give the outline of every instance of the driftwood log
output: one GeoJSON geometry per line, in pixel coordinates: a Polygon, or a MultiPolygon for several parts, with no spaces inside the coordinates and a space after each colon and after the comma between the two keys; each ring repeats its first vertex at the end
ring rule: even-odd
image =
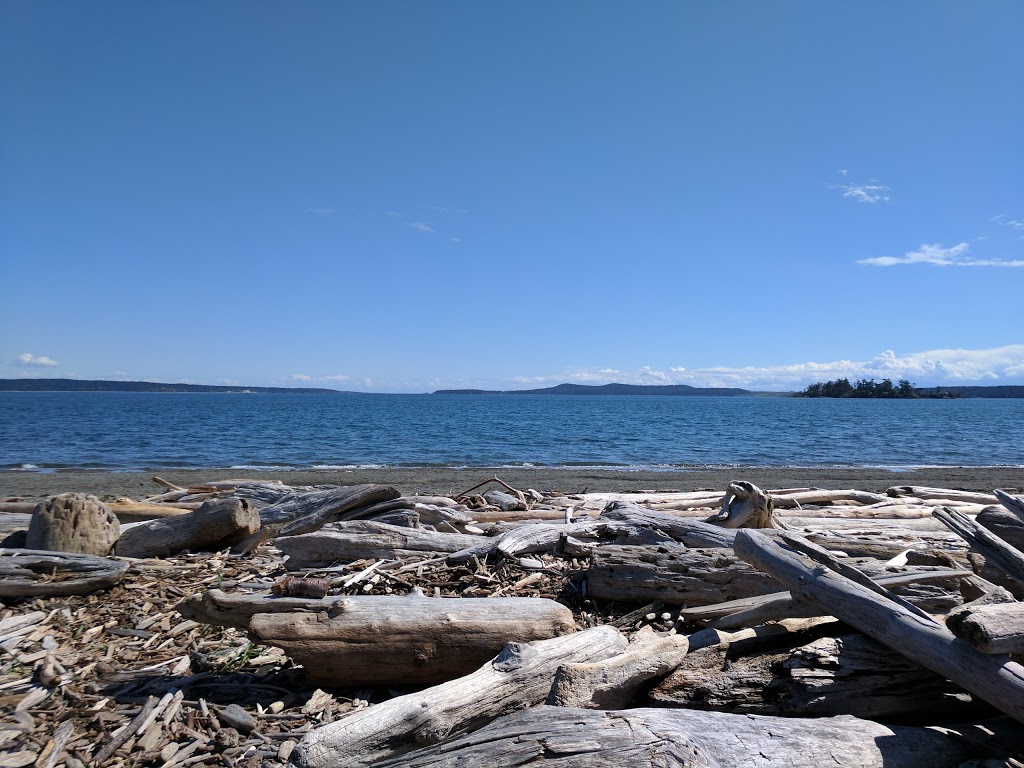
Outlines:
{"type": "Polygon", "coordinates": [[[375,764],[375,768],[460,768],[466,766],[548,766],[562,768],[726,768],[755,765],[761,768],[834,768],[841,765],[862,768],[954,768],[975,754],[957,737],[924,728],[887,726],[849,716],[826,718],[782,718],[677,709],[644,708],[604,712],[583,709],[542,706],[503,718],[469,735],[433,747],[375,764]]]}
{"type": "Polygon", "coordinates": [[[279,598],[268,596],[230,596],[215,589],[181,603],[177,609],[185,618],[247,629],[254,640],[282,648],[316,683],[335,685],[431,685],[470,673],[496,654],[509,641],[528,642],[569,634],[576,630],[570,609],[552,600],[537,598],[448,599],[424,597],[421,592],[405,596],[342,596],[319,599],[279,598]]]}
{"type": "Polygon", "coordinates": [[[144,522],[124,529],[116,546],[116,554],[121,557],[143,558],[150,557],[164,557],[184,550],[197,551],[207,551],[229,547],[260,529],[260,515],[253,505],[244,499],[228,498],[206,502],[199,509],[187,514],[144,522]]]}
{"type": "Polygon", "coordinates": [[[677,517],[666,513],[643,508],[633,504],[613,501],[606,506],[601,515],[601,519],[621,522],[650,528],[661,531],[675,540],[689,547],[732,547],[736,531],[700,521],[677,517]]]}
{"type": "Polygon", "coordinates": [[[772,497],[752,483],[745,481],[733,481],[729,485],[719,513],[706,519],[704,522],[732,529],[741,528],[752,528],[763,529],[785,527],[775,519],[772,497]]]}
{"type": "Polygon", "coordinates": [[[128,563],[109,558],[83,554],[52,552],[23,549],[0,549],[0,597],[18,597],[76,595],[85,594],[117,584],[128,567],[128,563]]]}
{"type": "Polygon", "coordinates": [[[976,522],[990,531],[1015,548],[1024,550],[1024,520],[1005,506],[990,506],[985,508],[977,515],[976,522]]]}
{"type": "Polygon", "coordinates": [[[260,510],[261,519],[264,525],[284,526],[290,530],[282,535],[295,535],[312,531],[354,509],[397,498],[401,495],[394,487],[378,484],[367,484],[352,486],[335,486],[304,491],[295,489],[266,487],[253,487],[235,495],[251,495],[261,498],[272,498],[271,502],[260,510]]]}
{"type": "Polygon", "coordinates": [[[950,679],[1020,722],[1024,722],[1024,667],[1001,656],[987,656],[976,651],[932,619],[919,616],[893,601],[799,555],[782,547],[755,531],[739,531],[735,546],[737,555],[776,578],[798,598],[814,603],[826,612],[931,670],[950,679]]]}
{"type": "Polygon", "coordinates": [[[109,555],[120,535],[120,523],[110,508],[94,496],[76,493],[66,493],[50,497],[35,507],[28,529],[25,548],[36,550],[55,551],[103,556],[109,555]]]}
{"type": "Polygon", "coordinates": [[[961,610],[947,619],[947,625],[955,635],[967,641],[973,647],[985,654],[1024,654],[1024,603],[1012,601],[989,604],[963,606],[961,610]]]}
{"type": "Polygon", "coordinates": [[[558,667],[568,664],[601,661],[622,652],[627,646],[626,638],[610,626],[597,628],[527,644],[510,643],[493,659],[469,675],[416,693],[394,698],[320,728],[305,736],[292,753],[291,761],[300,768],[361,768],[384,758],[416,747],[439,743],[452,736],[480,726],[496,718],[544,702],[558,667]]]}
{"type": "Polygon", "coordinates": [[[934,509],[933,515],[968,542],[975,549],[983,554],[986,559],[1001,569],[1022,587],[1024,587],[1024,553],[1009,544],[992,532],[960,512],[948,507],[934,509]]]}

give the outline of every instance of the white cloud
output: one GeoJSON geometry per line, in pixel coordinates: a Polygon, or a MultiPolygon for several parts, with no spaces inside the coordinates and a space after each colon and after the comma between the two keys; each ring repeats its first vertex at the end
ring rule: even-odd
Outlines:
{"type": "Polygon", "coordinates": [[[1012,228],[1017,230],[1024,231],[1024,220],[1016,219],[1011,219],[1005,215],[1002,214],[992,217],[992,221],[998,224],[1012,228]]]}
{"type": "Polygon", "coordinates": [[[297,381],[308,382],[312,380],[311,376],[304,374],[297,374],[293,373],[288,376],[284,377],[285,380],[293,381],[297,381]]]}
{"type": "Polygon", "coordinates": [[[587,371],[571,371],[549,376],[517,377],[514,381],[524,387],[538,387],[567,382],[590,384],[622,383],[633,384],[686,384],[698,387],[735,387],[751,389],[782,390],[800,389],[812,382],[843,378],[908,379],[920,385],[983,383],[1024,383],[1024,343],[989,349],[943,349],[912,353],[900,356],[889,349],[866,361],[844,360],[738,367],[720,366],[694,369],[678,366],[662,371],[646,366],[630,372],[608,368],[587,371]]]}
{"type": "Polygon", "coordinates": [[[405,222],[407,226],[418,231],[426,233],[430,233],[434,232],[433,228],[423,222],[419,221],[415,221],[411,222],[405,222]]]}
{"type": "Polygon", "coordinates": [[[323,382],[343,382],[350,381],[352,378],[346,375],[338,374],[336,375],[320,377],[316,380],[323,382]]]}
{"type": "Polygon", "coordinates": [[[50,367],[59,366],[58,362],[47,356],[38,356],[28,353],[24,353],[17,356],[15,364],[22,367],[50,367]]]}
{"type": "Polygon", "coordinates": [[[844,177],[848,175],[848,170],[846,169],[839,169],[838,173],[839,173],[844,177]]]}
{"type": "Polygon", "coordinates": [[[883,256],[857,260],[858,264],[883,267],[904,264],[927,264],[935,266],[979,266],[1024,267],[1024,260],[973,259],[966,255],[970,247],[968,243],[963,242],[949,248],[945,248],[939,244],[922,244],[918,250],[905,253],[903,257],[883,256]]]}
{"type": "Polygon", "coordinates": [[[240,381],[234,379],[226,378],[216,378],[216,383],[220,385],[231,386],[240,386],[240,381]]]}
{"type": "Polygon", "coordinates": [[[336,209],[324,207],[318,208],[307,208],[306,211],[307,212],[322,216],[330,216],[336,214],[336,209]]]}
{"type": "Polygon", "coordinates": [[[866,184],[846,184],[833,187],[843,191],[842,196],[863,203],[868,203],[873,204],[881,202],[889,202],[892,198],[887,194],[889,187],[875,183],[868,183],[866,184]]]}
{"type": "Polygon", "coordinates": [[[449,241],[456,243],[461,243],[463,239],[456,237],[448,237],[449,241]]]}

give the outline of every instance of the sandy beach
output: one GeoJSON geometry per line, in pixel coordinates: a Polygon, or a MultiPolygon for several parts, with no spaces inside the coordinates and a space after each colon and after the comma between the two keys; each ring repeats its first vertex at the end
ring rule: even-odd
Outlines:
{"type": "Polygon", "coordinates": [[[232,469],[166,470],[146,472],[64,471],[49,473],[9,470],[0,472],[0,498],[39,498],[62,492],[84,492],[108,499],[123,497],[138,499],[161,492],[161,488],[151,480],[155,474],[182,487],[215,480],[241,477],[262,480],[278,480],[291,485],[383,483],[396,486],[402,493],[457,494],[496,475],[514,487],[569,493],[592,492],[721,490],[732,480],[747,480],[765,489],[803,487],[834,489],[855,488],[879,493],[893,485],[917,485],[979,491],[1001,488],[1017,493],[1024,492],[1024,467],[935,467],[901,470],[878,468],[749,468],[706,468],[670,471],[643,471],[579,469],[396,468],[302,471],[256,471],[232,469]]]}

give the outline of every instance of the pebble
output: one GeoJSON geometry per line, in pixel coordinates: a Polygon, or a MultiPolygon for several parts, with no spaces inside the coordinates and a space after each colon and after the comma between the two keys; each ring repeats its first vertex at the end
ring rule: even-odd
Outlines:
{"type": "Polygon", "coordinates": [[[247,734],[253,731],[256,726],[256,721],[246,710],[237,704],[230,704],[222,709],[218,714],[219,720],[227,726],[235,729],[242,734],[247,734]]]}

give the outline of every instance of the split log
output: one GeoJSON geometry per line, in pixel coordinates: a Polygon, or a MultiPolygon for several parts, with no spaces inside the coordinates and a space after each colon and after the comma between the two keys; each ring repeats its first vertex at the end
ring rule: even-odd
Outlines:
{"type": "Polygon", "coordinates": [[[775,520],[773,498],[752,483],[745,481],[736,481],[729,484],[720,512],[704,520],[704,522],[730,529],[745,528],[756,528],[760,529],[785,527],[775,520]]]}
{"type": "Polygon", "coordinates": [[[285,565],[289,570],[312,569],[329,566],[339,562],[350,562],[360,559],[392,559],[423,555],[429,553],[440,555],[456,552],[480,543],[482,539],[476,535],[447,533],[408,528],[367,521],[354,521],[333,524],[331,528],[308,534],[277,538],[274,544],[289,558],[285,565]]]}
{"type": "Polygon", "coordinates": [[[400,497],[399,491],[390,486],[374,484],[343,486],[289,496],[259,511],[263,525],[283,524],[278,532],[280,536],[299,535],[317,530],[330,521],[341,518],[347,511],[400,497]]]}
{"type": "Polygon", "coordinates": [[[560,665],[604,660],[623,651],[627,644],[625,638],[614,628],[597,627],[589,630],[527,644],[509,643],[495,658],[467,676],[416,693],[391,699],[322,727],[306,735],[292,753],[291,762],[300,768],[363,767],[383,758],[419,746],[433,744],[482,725],[497,717],[543,702],[550,689],[552,678],[560,665]]]}
{"type": "Polygon", "coordinates": [[[230,498],[205,502],[201,508],[188,514],[140,523],[124,530],[117,544],[116,550],[117,556],[138,558],[155,557],[165,557],[184,550],[199,551],[227,548],[260,529],[260,515],[253,505],[243,499],[230,498]]]}
{"type": "Polygon", "coordinates": [[[1009,544],[993,533],[965,515],[948,507],[935,509],[933,515],[968,542],[988,560],[1001,569],[1022,586],[1024,586],[1024,553],[1009,544]]]}
{"type": "Polygon", "coordinates": [[[814,603],[823,610],[935,672],[948,678],[1019,721],[1024,723],[1024,667],[1003,657],[980,654],[963,641],[955,637],[942,625],[920,616],[826,568],[818,566],[753,531],[739,531],[736,541],[736,553],[746,561],[771,574],[798,598],[814,603]]]}
{"type": "Polygon", "coordinates": [[[557,670],[547,704],[564,707],[581,707],[591,709],[619,709],[627,706],[640,686],[650,680],[665,676],[676,668],[687,654],[689,640],[683,635],[658,635],[649,627],[645,627],[633,636],[627,649],[622,653],[604,661],[563,665],[557,670]]]}
{"type": "Polygon", "coordinates": [[[972,716],[970,697],[956,685],[865,636],[848,632],[837,637],[828,636],[839,624],[822,624],[803,634],[803,644],[793,647],[794,636],[775,635],[784,645],[754,650],[743,640],[721,647],[710,647],[688,654],[671,674],[647,695],[656,704],[718,711],[800,717],[850,714],[873,719],[898,718],[935,722],[935,718],[964,718],[972,716]]]}
{"type": "Polygon", "coordinates": [[[976,517],[976,522],[993,533],[1012,546],[1024,552],[1024,520],[1012,511],[1002,506],[989,506],[982,510],[976,517]]]}
{"type": "Polygon", "coordinates": [[[973,647],[984,654],[1024,654],[1024,603],[1014,601],[1011,596],[1009,602],[970,606],[964,606],[961,611],[947,619],[947,625],[955,635],[967,641],[973,647]]]}
{"type": "Polygon", "coordinates": [[[955,768],[968,758],[980,755],[957,737],[935,730],[903,726],[888,726],[850,716],[826,718],[784,718],[672,709],[643,708],[605,712],[581,709],[544,706],[502,718],[473,733],[434,747],[375,764],[375,768],[455,768],[463,766],[556,766],[560,768],[718,768],[753,765],[766,768],[832,768],[836,766],[922,768],[955,768]]]}
{"type": "Polygon", "coordinates": [[[27,533],[26,548],[34,550],[67,552],[103,556],[109,555],[119,537],[120,529],[118,520],[110,508],[94,496],[75,493],[66,493],[50,497],[36,506],[27,533]]]}
{"type": "Polygon", "coordinates": [[[109,558],[83,554],[52,552],[23,549],[0,549],[0,597],[21,597],[75,595],[84,594],[112,586],[119,582],[129,564],[109,558]]]}

